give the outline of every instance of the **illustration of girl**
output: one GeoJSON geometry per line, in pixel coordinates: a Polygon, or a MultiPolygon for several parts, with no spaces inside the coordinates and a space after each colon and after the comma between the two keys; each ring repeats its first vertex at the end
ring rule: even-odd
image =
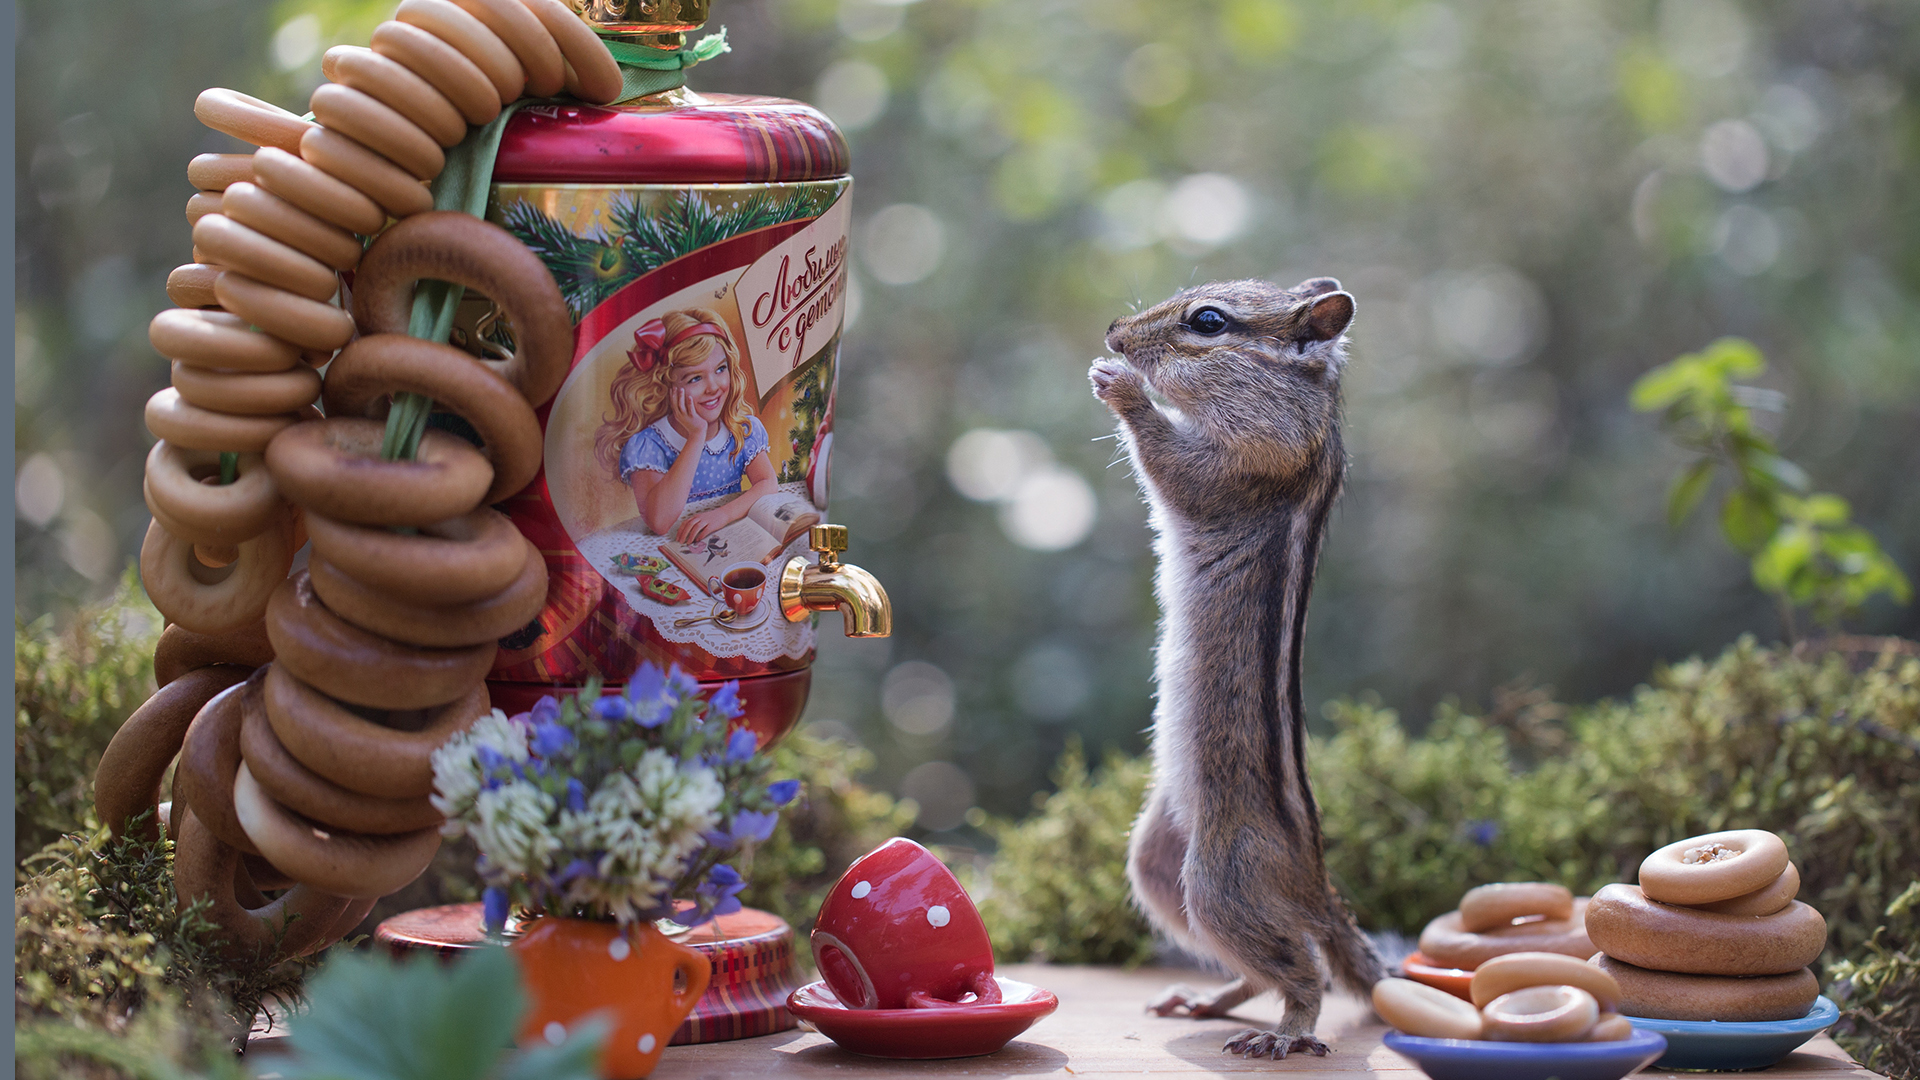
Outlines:
{"type": "Polygon", "coordinates": [[[597,460],[630,487],[649,531],[691,544],[745,516],[757,500],[777,490],[776,474],[768,456],[769,434],[743,397],[737,348],[719,314],[701,307],[669,312],[638,327],[627,361],[609,387],[614,412],[596,433],[597,460]],[[680,520],[688,502],[730,493],[738,497],[680,520]],[[743,475],[750,487],[742,492],[743,475]]]}

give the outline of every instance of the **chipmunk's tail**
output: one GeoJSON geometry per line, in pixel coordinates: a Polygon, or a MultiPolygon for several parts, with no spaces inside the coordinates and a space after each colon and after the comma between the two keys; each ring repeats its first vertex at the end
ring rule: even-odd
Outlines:
{"type": "Polygon", "coordinates": [[[1368,996],[1374,984],[1386,975],[1384,965],[1371,940],[1360,929],[1344,899],[1329,885],[1328,931],[1323,941],[1325,957],[1334,980],[1350,991],[1363,997],[1368,996]]]}

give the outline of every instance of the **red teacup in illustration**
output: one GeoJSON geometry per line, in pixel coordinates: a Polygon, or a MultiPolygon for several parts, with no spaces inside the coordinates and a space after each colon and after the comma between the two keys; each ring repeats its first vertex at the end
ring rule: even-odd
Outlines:
{"type": "Polygon", "coordinates": [[[853,863],[823,902],[810,942],[822,977],[845,1006],[854,1009],[942,1008],[998,1004],[1001,998],[986,928],[969,897],[948,869],[924,847],[906,838],[895,838],[853,863]]]}
{"type": "Polygon", "coordinates": [[[710,594],[723,596],[725,602],[736,618],[747,615],[760,601],[767,576],[765,569],[754,565],[740,565],[726,569],[722,574],[708,578],[708,590],[710,594]]]}

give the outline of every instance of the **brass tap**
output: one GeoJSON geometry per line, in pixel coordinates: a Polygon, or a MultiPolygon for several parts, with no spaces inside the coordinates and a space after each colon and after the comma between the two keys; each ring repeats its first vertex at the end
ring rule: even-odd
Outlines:
{"type": "Polygon", "coordinates": [[[700,29],[709,19],[710,0],[566,0],[575,12],[598,31],[617,40],[670,51],[684,46],[686,32],[700,29]]]}
{"type": "Polygon", "coordinates": [[[845,635],[852,638],[887,637],[891,632],[892,615],[890,599],[876,578],[864,569],[840,562],[837,556],[848,547],[848,530],[842,525],[818,524],[809,529],[809,547],[819,554],[818,565],[810,565],[804,557],[794,556],[786,565],[780,577],[779,603],[786,620],[798,623],[812,612],[839,610],[843,615],[845,635]]]}

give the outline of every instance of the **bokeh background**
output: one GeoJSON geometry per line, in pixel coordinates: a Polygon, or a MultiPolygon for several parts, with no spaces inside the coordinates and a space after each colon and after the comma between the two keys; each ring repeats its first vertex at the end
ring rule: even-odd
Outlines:
{"type": "MultiPolygon", "coordinates": [[[[851,559],[879,573],[897,605],[893,639],[854,643],[824,632],[809,719],[875,751],[875,784],[916,799],[923,831],[965,844],[969,808],[1021,812],[1070,737],[1135,752],[1145,745],[1154,610],[1144,508],[1083,375],[1111,318],[1187,284],[1217,278],[1338,276],[1359,298],[1345,398],[1352,470],[1325,552],[1307,643],[1307,702],[1373,694],[1417,724],[1442,699],[1482,708],[1497,688],[1524,680],[1575,700],[1627,692],[1659,661],[1715,650],[1743,632],[1777,639],[1779,620],[1706,514],[1677,532],[1663,520],[1665,484],[1685,457],[1624,400],[1639,373],[1728,333],[1757,341],[1789,406],[1772,422],[1786,454],[1842,496],[1910,576],[1920,569],[1920,5],[1890,0],[1486,0],[1326,3],[1279,0],[716,0],[734,51],[696,70],[694,88],[799,96],[839,120],[854,147],[856,298],[836,422],[834,515],[853,529],[851,559]]],[[[112,588],[144,534],[142,402],[168,378],[144,336],[171,267],[188,259],[186,159],[233,148],[192,119],[198,90],[227,85],[302,111],[327,45],[364,42],[387,0],[99,0],[84,5],[22,0],[17,65],[16,579],[20,615],[61,614],[112,588]]],[[[1850,629],[1920,637],[1920,612],[1878,601],[1850,629]]]]}

